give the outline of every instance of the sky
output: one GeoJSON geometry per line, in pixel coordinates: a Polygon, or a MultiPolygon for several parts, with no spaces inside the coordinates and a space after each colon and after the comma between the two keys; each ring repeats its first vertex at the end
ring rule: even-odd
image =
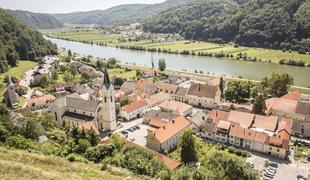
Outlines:
{"type": "Polygon", "coordinates": [[[137,3],[142,4],[152,4],[164,2],[166,0],[0,0],[0,7],[5,9],[20,10],[24,10],[33,12],[48,13],[64,13],[78,11],[83,11],[96,10],[100,9],[102,10],[107,9],[111,7],[123,4],[132,4],[137,3]]]}

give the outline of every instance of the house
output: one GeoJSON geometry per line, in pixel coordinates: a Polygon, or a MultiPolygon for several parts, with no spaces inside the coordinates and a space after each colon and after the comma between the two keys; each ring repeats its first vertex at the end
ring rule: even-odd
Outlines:
{"type": "Polygon", "coordinates": [[[193,110],[193,107],[190,105],[180,102],[168,99],[169,100],[166,100],[160,104],[159,103],[159,108],[160,108],[164,111],[168,112],[172,112],[181,116],[186,116],[184,117],[191,115],[193,110]]]}
{"type": "Polygon", "coordinates": [[[146,98],[147,102],[148,102],[149,108],[153,108],[153,107],[157,106],[163,102],[169,99],[170,99],[170,95],[166,93],[162,92],[159,92],[159,93],[152,95],[146,98]]]}
{"type": "Polygon", "coordinates": [[[45,96],[35,97],[31,99],[28,99],[27,102],[26,108],[28,108],[32,110],[32,111],[36,111],[41,110],[47,108],[48,108],[48,107],[56,98],[52,95],[43,95],[45,96]]]}
{"type": "Polygon", "coordinates": [[[207,123],[207,119],[209,116],[207,111],[198,111],[197,113],[192,116],[189,120],[191,124],[192,129],[198,132],[202,130],[202,129],[205,125],[207,123]]]}
{"type": "Polygon", "coordinates": [[[142,73],[142,77],[147,78],[152,78],[156,76],[156,71],[152,69],[148,69],[146,70],[142,73]]]}
{"type": "Polygon", "coordinates": [[[54,87],[56,92],[68,91],[68,92],[72,93],[76,91],[76,86],[72,83],[56,83],[54,87]]]}
{"type": "Polygon", "coordinates": [[[17,107],[19,103],[19,97],[17,93],[15,91],[15,86],[12,82],[10,77],[8,80],[8,86],[7,90],[4,94],[4,99],[6,103],[9,106],[13,108],[17,108],[17,107]]]}
{"type": "Polygon", "coordinates": [[[147,100],[143,99],[142,100],[136,101],[121,108],[121,110],[119,116],[125,119],[126,120],[131,120],[137,118],[142,117],[143,114],[146,113],[149,108],[148,107],[149,104],[148,104],[147,100]]]}
{"type": "Polygon", "coordinates": [[[301,139],[305,139],[310,140],[310,121],[293,121],[292,131],[292,135],[296,137],[301,139]]]}
{"type": "Polygon", "coordinates": [[[16,83],[15,88],[15,92],[16,90],[17,94],[22,95],[28,94],[27,93],[29,89],[29,84],[24,80],[20,80],[16,83]]]}
{"type": "Polygon", "coordinates": [[[180,102],[187,103],[188,103],[188,101],[187,96],[186,96],[189,90],[189,88],[179,87],[177,87],[176,91],[173,95],[172,93],[172,99],[180,102]]]}
{"type": "Polygon", "coordinates": [[[163,92],[169,94],[174,94],[177,89],[177,86],[172,84],[161,82],[156,82],[155,85],[157,88],[157,92],[163,92]]]}
{"type": "Polygon", "coordinates": [[[36,98],[40,97],[44,95],[44,93],[36,89],[34,90],[33,91],[30,96],[30,98],[36,98]]]}
{"type": "Polygon", "coordinates": [[[180,140],[182,134],[187,127],[189,127],[190,123],[190,122],[185,119],[184,117],[180,116],[168,122],[163,126],[159,128],[150,128],[148,129],[148,133],[146,137],[146,147],[147,147],[154,150],[158,152],[168,152],[175,148],[178,144],[180,140]]]}
{"type": "Polygon", "coordinates": [[[143,121],[144,123],[149,124],[151,120],[152,121],[157,121],[155,120],[162,121],[167,121],[165,122],[171,121],[171,120],[176,118],[177,116],[178,118],[178,115],[173,113],[164,111],[160,109],[157,110],[153,109],[147,112],[143,115],[143,121]]]}
{"type": "Polygon", "coordinates": [[[174,74],[170,74],[172,75],[169,75],[167,79],[165,81],[166,83],[175,84],[173,85],[178,85],[188,80],[188,78],[182,77],[180,75],[174,74]]]}
{"type": "Polygon", "coordinates": [[[283,117],[289,118],[295,120],[310,120],[310,102],[298,101],[291,99],[286,98],[288,97],[282,98],[284,97],[280,98],[272,98],[268,99],[265,101],[267,109],[265,114],[270,114],[278,116],[283,117]]]}
{"type": "Polygon", "coordinates": [[[283,159],[287,158],[287,152],[289,148],[289,143],[291,132],[292,124],[292,120],[275,116],[264,116],[243,112],[234,111],[226,112],[216,110],[212,110],[206,115],[207,119],[204,126],[202,130],[207,138],[213,141],[229,144],[234,146],[243,148],[268,154],[275,157],[283,159]]]}
{"type": "Polygon", "coordinates": [[[57,98],[49,107],[49,110],[56,120],[60,126],[64,124],[62,123],[67,123],[71,126],[77,126],[75,127],[83,126],[85,123],[92,122],[99,132],[104,131],[114,131],[116,128],[115,102],[114,92],[114,88],[110,81],[107,71],[105,71],[104,76],[104,80],[102,86],[100,90],[100,101],[91,100],[87,100],[79,94],[70,95],[57,98]]]}
{"type": "Polygon", "coordinates": [[[207,84],[193,83],[195,84],[192,84],[186,96],[187,99],[189,104],[197,107],[208,108],[212,108],[220,103],[221,97],[221,92],[218,86],[214,86],[207,84]]]}

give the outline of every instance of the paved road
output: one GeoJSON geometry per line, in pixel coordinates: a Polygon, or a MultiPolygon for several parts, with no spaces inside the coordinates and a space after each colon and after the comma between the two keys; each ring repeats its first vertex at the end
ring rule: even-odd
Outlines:
{"type": "Polygon", "coordinates": [[[118,133],[122,131],[132,127],[138,125],[142,124],[143,120],[143,118],[141,118],[127,122],[121,122],[123,126],[123,127],[118,129],[114,131],[114,133],[118,133]]]}

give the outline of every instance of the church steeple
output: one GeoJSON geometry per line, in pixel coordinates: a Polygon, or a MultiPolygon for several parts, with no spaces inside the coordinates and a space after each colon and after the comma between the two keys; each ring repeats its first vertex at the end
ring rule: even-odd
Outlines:
{"type": "Polygon", "coordinates": [[[104,86],[108,89],[109,89],[111,84],[108,72],[107,67],[106,65],[104,73],[103,86],[104,86]]]}

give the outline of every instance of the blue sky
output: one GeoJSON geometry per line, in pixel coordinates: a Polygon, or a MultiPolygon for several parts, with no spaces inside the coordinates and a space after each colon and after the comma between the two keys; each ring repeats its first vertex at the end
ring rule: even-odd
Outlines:
{"type": "Polygon", "coordinates": [[[166,0],[0,0],[0,7],[2,8],[16,10],[16,9],[21,10],[25,10],[34,12],[51,13],[61,13],[77,11],[84,11],[102,9],[106,9],[117,5],[124,4],[131,4],[136,3],[143,4],[141,3],[147,4],[151,4],[163,2],[166,0]]]}

